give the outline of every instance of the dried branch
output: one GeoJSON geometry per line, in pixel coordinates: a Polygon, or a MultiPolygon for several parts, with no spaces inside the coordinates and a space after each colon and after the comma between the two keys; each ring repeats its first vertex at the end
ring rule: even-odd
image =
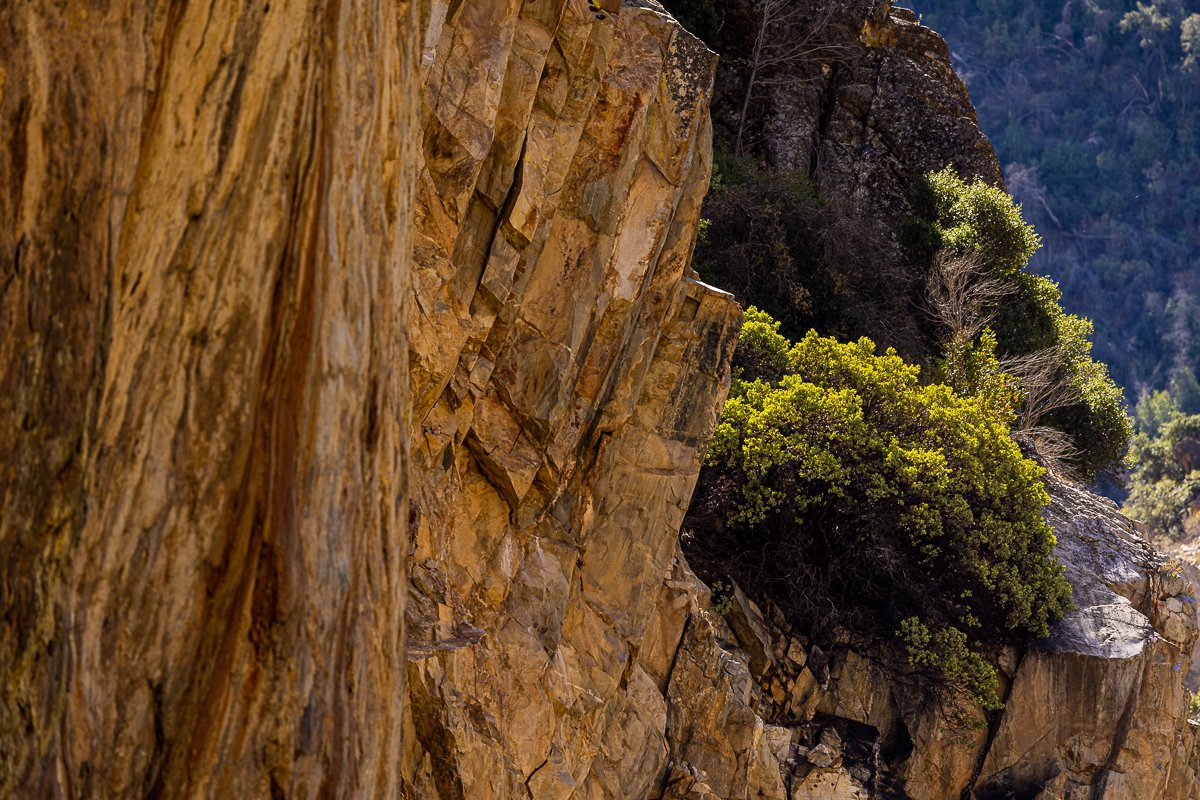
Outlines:
{"type": "MultiPolygon", "coordinates": [[[[1068,464],[1080,453],[1067,434],[1043,424],[1043,420],[1054,411],[1073,405],[1079,400],[1079,391],[1062,367],[1063,357],[1060,348],[1052,347],[1022,355],[1007,357],[1000,361],[1000,370],[1017,378],[1024,398],[1012,435],[1014,439],[1031,451],[1052,474],[1062,478],[1075,477],[1068,464]]],[[[948,354],[965,352],[973,340],[992,320],[1001,301],[1013,291],[1012,285],[989,274],[972,255],[953,254],[943,250],[935,256],[928,278],[926,303],[932,315],[945,326],[948,333],[945,349],[948,354]]]]}
{"type": "Polygon", "coordinates": [[[758,7],[758,26],[749,62],[749,70],[735,138],[734,153],[739,156],[743,153],[749,110],[756,89],[765,86],[791,86],[815,81],[821,73],[805,67],[823,62],[849,58],[860,49],[856,41],[831,41],[830,32],[834,30],[836,4],[826,4],[816,10],[815,16],[806,17],[815,9],[799,0],[760,0],[758,7]]]}
{"type": "Polygon", "coordinates": [[[928,276],[926,304],[934,317],[948,328],[951,342],[963,342],[974,338],[995,317],[995,310],[1000,300],[1014,291],[1012,285],[988,274],[977,257],[972,254],[957,254],[941,249],[935,256],[928,276]]]}

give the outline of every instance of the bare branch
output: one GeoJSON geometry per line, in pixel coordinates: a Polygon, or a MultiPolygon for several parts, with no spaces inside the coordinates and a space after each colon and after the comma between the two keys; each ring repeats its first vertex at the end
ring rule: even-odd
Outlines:
{"type": "Polygon", "coordinates": [[[857,44],[844,41],[838,42],[830,35],[834,28],[836,4],[826,4],[816,10],[801,0],[760,0],[757,6],[757,30],[749,61],[749,68],[735,137],[734,154],[741,155],[744,150],[749,111],[756,89],[765,86],[788,86],[805,84],[816,80],[820,73],[811,69],[820,63],[848,58],[859,49],[857,44]]]}
{"type": "Polygon", "coordinates": [[[928,277],[926,302],[932,315],[947,327],[951,342],[964,342],[974,338],[995,317],[995,310],[1000,300],[1013,292],[1013,286],[988,274],[977,257],[971,254],[956,254],[943,249],[935,255],[928,277]]]}
{"type": "Polygon", "coordinates": [[[1025,401],[1018,423],[1018,429],[1029,430],[1039,426],[1040,422],[1053,411],[1073,405],[1078,399],[1078,391],[1069,377],[1062,369],[1062,354],[1059,348],[1051,347],[1020,356],[1008,357],[1001,361],[1001,368],[1020,379],[1025,401]]]}
{"type": "Polygon", "coordinates": [[[1013,431],[1012,438],[1033,452],[1037,459],[1052,476],[1060,480],[1073,481],[1080,479],[1077,471],[1069,465],[1081,453],[1066,433],[1057,429],[1044,426],[1034,426],[1013,431]]]}
{"type": "MultiPolygon", "coordinates": [[[[1066,479],[1074,476],[1068,464],[1080,453],[1068,435],[1042,423],[1051,412],[1078,403],[1079,391],[1062,366],[1064,357],[1060,348],[1051,347],[1026,354],[1000,359],[1000,370],[1017,378],[1024,398],[1012,435],[1014,439],[1031,451],[1052,474],[1066,479]]],[[[1001,301],[1014,290],[1010,284],[989,274],[975,257],[941,251],[936,254],[928,277],[926,302],[932,315],[944,325],[948,334],[944,349],[949,354],[964,353],[974,339],[992,320],[1001,301]]]]}

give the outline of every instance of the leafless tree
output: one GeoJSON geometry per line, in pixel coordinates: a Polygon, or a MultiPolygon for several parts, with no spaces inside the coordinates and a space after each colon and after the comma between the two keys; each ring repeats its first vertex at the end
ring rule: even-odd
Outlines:
{"type": "Polygon", "coordinates": [[[1062,223],[1049,205],[1047,192],[1038,174],[1037,167],[1016,163],[1006,165],[1005,170],[1006,180],[1010,194],[1027,203],[1031,201],[1041,207],[1056,228],[1063,228],[1062,223]]]}
{"type": "MultiPolygon", "coordinates": [[[[1078,403],[1079,391],[1062,368],[1063,356],[1059,348],[1052,347],[1021,355],[1000,359],[1000,370],[1017,378],[1024,398],[1012,434],[1013,438],[1033,451],[1042,463],[1056,476],[1070,478],[1072,474],[1068,464],[1078,451],[1067,434],[1043,423],[1051,412],[1078,403]]],[[[993,319],[1000,302],[1013,291],[1011,283],[989,275],[976,258],[943,250],[936,255],[929,273],[927,287],[927,304],[933,316],[943,324],[947,332],[944,348],[950,359],[957,353],[965,353],[975,338],[993,319]]]]}
{"type": "Polygon", "coordinates": [[[836,7],[834,3],[817,4],[809,0],[759,0],[756,11],[757,27],[735,140],[734,151],[736,155],[742,154],[750,106],[756,89],[763,86],[786,86],[816,80],[821,73],[808,67],[820,62],[846,57],[857,49],[857,44],[852,38],[840,42],[832,39],[836,7]]]}

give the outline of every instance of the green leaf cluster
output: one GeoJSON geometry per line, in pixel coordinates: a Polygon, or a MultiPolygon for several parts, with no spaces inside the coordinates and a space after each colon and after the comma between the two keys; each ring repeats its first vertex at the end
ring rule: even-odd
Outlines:
{"type": "Polygon", "coordinates": [[[1041,241],[1031,225],[1025,223],[1018,208],[1007,193],[980,180],[967,181],[960,177],[952,167],[927,174],[923,201],[924,211],[928,221],[934,228],[938,245],[962,252],[974,253],[989,271],[1010,274],[1021,271],[1041,245],[1041,241]]]}
{"type": "Polygon", "coordinates": [[[903,640],[914,664],[938,671],[946,681],[965,689],[984,707],[996,707],[995,675],[979,653],[987,643],[1044,635],[1070,604],[1070,590],[1052,553],[1054,538],[1041,513],[1049,499],[1042,484],[1043,468],[1024,456],[1008,434],[1013,410],[995,394],[964,396],[945,384],[921,384],[919,370],[891,351],[878,356],[870,339],[844,344],[811,332],[792,345],[766,313],[750,308],[736,359],[738,373],[709,449],[698,507],[719,515],[709,553],[726,568],[740,563],[753,572],[733,576],[748,585],[764,587],[786,608],[799,606],[799,617],[814,620],[813,609],[839,608],[838,619],[826,618],[825,627],[841,624],[903,640]]]}
{"type": "Polygon", "coordinates": [[[1011,427],[1016,421],[1018,411],[1025,397],[1018,378],[1004,371],[997,354],[997,340],[995,332],[989,327],[985,327],[976,340],[957,337],[951,340],[943,357],[936,362],[938,378],[962,395],[973,397],[991,413],[1011,427]]]}
{"type": "Polygon", "coordinates": [[[966,633],[956,628],[950,627],[932,631],[916,617],[908,617],[900,623],[899,636],[906,649],[910,662],[915,665],[936,669],[950,682],[964,687],[982,708],[991,711],[1004,707],[999,698],[995,670],[981,654],[970,647],[966,633]]]}
{"type": "Polygon", "coordinates": [[[928,174],[917,193],[914,217],[907,232],[910,250],[917,259],[928,259],[940,248],[977,261],[986,277],[1007,284],[1007,292],[990,310],[994,315],[995,349],[1000,356],[1018,356],[1051,350],[1058,367],[1053,379],[1070,387],[1074,400],[1048,413],[1043,423],[1067,433],[1078,452],[1072,465],[1086,478],[1120,465],[1131,437],[1131,422],[1125,411],[1123,392],[1110,377],[1106,366],[1091,357],[1093,327],[1090,321],[1063,311],[1058,286],[1052,280],[1024,271],[1028,261],[1041,244],[1038,235],[1023,221],[1020,208],[1008,194],[979,180],[967,181],[950,168],[928,174]]]}

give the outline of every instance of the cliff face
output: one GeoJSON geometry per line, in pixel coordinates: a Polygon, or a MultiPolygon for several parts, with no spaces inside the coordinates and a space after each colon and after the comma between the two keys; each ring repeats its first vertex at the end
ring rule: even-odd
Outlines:
{"type": "Polygon", "coordinates": [[[0,12],[0,517],[0,797],[395,797],[399,783],[404,587],[407,407],[405,326],[415,154],[420,15],[410,2],[275,2],[267,4],[18,3],[0,12]]]}
{"type": "Polygon", "coordinates": [[[406,781],[415,797],[645,797],[658,785],[667,754],[665,683],[678,631],[650,635],[664,581],[678,552],[679,528],[723,394],[740,314],[730,296],[694,281],[687,267],[710,169],[709,99],[716,57],[652,3],[628,5],[601,22],[579,1],[529,4],[435,5],[426,48],[423,168],[419,180],[413,302],[410,317],[413,410],[411,666],[406,781]]]}
{"type": "MultiPolygon", "coordinates": [[[[691,280],[685,267],[708,171],[708,105],[713,56],[649,2],[634,2],[603,22],[592,18],[581,4],[434,13],[426,49],[424,143],[412,317],[414,556],[405,780],[413,797],[883,798],[1034,797],[1184,798],[1198,796],[1181,674],[1196,636],[1185,585],[1110,506],[1068,486],[1056,487],[1051,513],[1079,606],[1042,646],[999,653],[1008,708],[986,724],[963,724],[969,710],[931,706],[905,678],[877,667],[872,643],[853,640],[823,652],[736,590],[716,614],[709,591],[690,571],[675,541],[719,400],[737,316],[728,298],[691,280]]],[[[852,4],[839,10],[854,38],[851,54],[790,91],[771,94],[758,124],[776,162],[812,169],[825,195],[843,199],[849,217],[894,232],[920,174],[948,163],[997,183],[999,170],[941,40],[906,11],[852,4]]],[[[729,123],[718,98],[717,123],[729,123]]]]}
{"type": "MultiPolygon", "coordinates": [[[[1001,654],[1008,707],[987,726],[971,728],[874,664],[870,641],[819,650],[736,590],[717,604],[680,555],[679,529],[724,392],[740,314],[731,296],[698,282],[687,267],[711,164],[709,108],[716,58],[650,0],[632,0],[598,19],[583,1],[308,4],[22,7],[0,15],[0,219],[0,345],[0,795],[19,797],[809,798],[1200,797],[1181,678],[1196,632],[1182,582],[1109,506],[1064,486],[1051,512],[1080,606],[1043,646],[1001,654]]],[[[780,143],[810,141],[776,157],[821,165],[822,187],[882,216],[903,214],[904,182],[938,161],[928,148],[960,152],[964,171],[996,169],[937,39],[903,13],[876,6],[847,13],[857,55],[771,108],[780,143]]]]}

